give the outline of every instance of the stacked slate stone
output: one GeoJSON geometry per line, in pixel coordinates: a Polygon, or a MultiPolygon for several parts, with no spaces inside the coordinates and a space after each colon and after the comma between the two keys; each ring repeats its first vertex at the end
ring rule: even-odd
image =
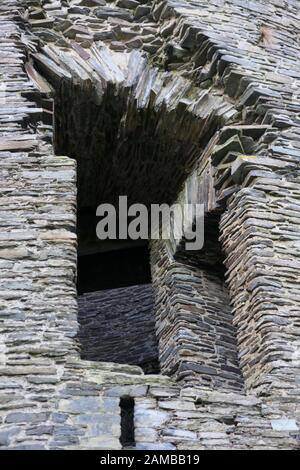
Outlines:
{"type": "Polygon", "coordinates": [[[174,260],[166,245],[162,242],[152,243],[151,256],[153,281],[156,292],[156,308],[157,314],[156,323],[159,342],[160,361],[163,372],[174,376],[186,386],[201,387],[222,390],[243,390],[243,382],[238,363],[235,332],[229,298],[221,275],[216,268],[216,264],[210,262],[212,255],[203,253],[197,257],[193,252],[174,260]]]}
{"type": "Polygon", "coordinates": [[[158,202],[173,202],[180,188],[202,151],[202,140],[207,131],[210,135],[223,122],[231,119],[236,112],[232,104],[227,103],[219,96],[209,96],[206,91],[194,88],[191,81],[149,65],[140,51],[128,52],[122,55],[112,51],[102,44],[87,50],[76,48],[63,49],[50,45],[34,56],[37,68],[57,90],[56,121],[56,146],[60,152],[68,153],[78,161],[79,203],[81,207],[96,207],[102,201],[112,202],[117,195],[128,194],[128,204],[135,202],[148,204],[158,202]]]}
{"type": "MultiPolygon", "coordinates": [[[[299,268],[299,65],[299,1],[281,0],[184,1],[158,0],[144,4],[131,0],[105,3],[101,0],[3,0],[0,5],[1,61],[0,158],[1,183],[0,268],[0,364],[0,447],[18,449],[120,449],[120,396],[129,395],[135,399],[135,447],[144,449],[299,448],[299,395],[300,301],[297,288],[299,268]],[[137,162],[133,175],[147,174],[151,182],[135,182],[140,187],[131,198],[150,192],[150,198],[175,199],[192,166],[199,181],[198,189],[207,211],[221,211],[220,234],[226,258],[228,293],[232,308],[230,312],[222,281],[202,266],[188,268],[171,253],[154,259],[153,269],[159,274],[159,265],[179,266],[180,281],[175,285],[176,272],[162,272],[155,280],[155,295],[162,301],[158,304],[157,337],[165,337],[160,320],[162,303],[171,315],[177,310],[171,299],[180,299],[186,284],[189,309],[196,297],[202,313],[188,316],[191,323],[208,321],[210,330],[214,329],[214,345],[205,359],[215,365],[216,375],[188,370],[191,388],[162,375],[144,375],[139,367],[80,360],[76,342],[77,318],[75,279],[76,269],[76,180],[74,159],[53,155],[53,96],[57,104],[55,145],[62,150],[63,137],[69,157],[82,158],[78,165],[80,197],[97,173],[102,187],[101,172],[91,165],[85,174],[85,160],[74,150],[90,147],[89,157],[104,139],[91,122],[104,122],[100,116],[106,103],[114,113],[120,147],[146,127],[157,143],[166,135],[157,160],[168,159],[164,149],[172,148],[170,165],[161,164],[161,181],[158,176],[155,146],[146,167],[137,162]],[[245,391],[232,393],[232,378],[221,376],[225,358],[232,367],[234,354],[228,343],[235,344],[244,381],[245,391]],[[221,325],[216,310],[226,322],[226,347],[216,355],[221,325]],[[255,138],[239,128],[244,125],[266,129],[255,138]],[[227,138],[221,136],[224,124],[238,128],[227,138]],[[83,103],[94,101],[95,108],[87,120],[89,106],[80,114],[83,103]],[[232,313],[237,343],[228,341],[235,335],[229,319],[232,313]],[[73,130],[80,135],[82,129],[84,140],[74,139],[73,130]]],[[[132,165],[129,146],[122,173],[117,171],[124,154],[119,150],[115,173],[128,179],[127,165],[132,165]]],[[[91,191],[93,202],[106,192],[91,191]]],[[[203,353],[201,341],[196,337],[197,353],[203,353]]],[[[208,331],[196,329],[203,338],[208,331]]],[[[108,199],[115,190],[106,190],[108,199]]]]}
{"type": "Polygon", "coordinates": [[[20,2],[11,0],[0,3],[0,34],[1,50],[0,99],[0,176],[1,180],[0,199],[1,203],[0,244],[0,396],[1,414],[0,445],[5,448],[11,446],[16,449],[31,448],[45,448],[51,435],[55,446],[61,425],[54,420],[50,424],[57,402],[56,389],[66,358],[76,354],[76,345],[73,338],[77,328],[76,292],[74,284],[76,265],[76,237],[74,233],[76,196],[75,183],[75,163],[64,157],[54,157],[51,142],[52,127],[44,121],[44,113],[41,104],[44,97],[30,80],[25,70],[28,50],[23,40],[24,31],[24,21],[18,9],[20,2]]]}
{"type": "Polygon", "coordinates": [[[155,332],[153,290],[151,285],[141,285],[87,293],[79,296],[78,301],[79,310],[78,317],[80,327],[78,337],[80,344],[82,359],[140,365],[147,372],[157,372],[157,342],[155,332]]]}
{"type": "Polygon", "coordinates": [[[119,51],[126,49],[132,49],[141,48],[147,52],[154,53],[162,46],[163,40],[157,36],[157,25],[152,16],[150,5],[134,0],[118,0],[114,2],[107,2],[100,0],[72,0],[64,1],[50,0],[43,2],[26,0],[29,7],[29,17],[35,36],[45,43],[55,42],[61,46],[69,45],[69,40],[74,40],[84,48],[88,48],[95,42],[99,41],[108,42],[112,49],[119,51]]]}

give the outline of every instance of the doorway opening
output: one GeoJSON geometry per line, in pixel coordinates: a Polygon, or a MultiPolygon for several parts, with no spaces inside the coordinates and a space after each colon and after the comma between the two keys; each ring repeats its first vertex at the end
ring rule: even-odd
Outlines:
{"type": "Polygon", "coordinates": [[[78,336],[82,359],[136,365],[140,366],[148,374],[154,374],[160,371],[155,330],[153,289],[151,281],[149,255],[147,245],[137,244],[114,244],[113,249],[110,243],[105,248],[105,242],[98,253],[78,255],[78,309],[79,331],[78,336]]]}
{"type": "MultiPolygon", "coordinates": [[[[142,81],[149,75],[142,73],[138,82],[132,82],[131,86],[110,80],[96,87],[93,80],[84,83],[80,80],[65,80],[60,83],[55,105],[55,142],[57,154],[65,154],[77,160],[78,176],[78,222],[79,252],[78,271],[79,311],[81,358],[90,360],[118,362],[141,365],[146,372],[158,371],[156,336],[161,343],[164,353],[160,355],[162,364],[178,354],[176,349],[182,350],[188,336],[181,336],[182,327],[170,335],[168,329],[163,328],[166,314],[163,310],[165,302],[169,303],[170,317],[178,315],[171,323],[171,329],[181,321],[184,329],[195,323],[190,293],[199,288],[193,284],[197,276],[189,273],[195,268],[193,263],[188,263],[180,283],[168,284],[166,289],[173,289],[177,296],[186,295],[181,308],[181,301],[174,303],[161,287],[165,274],[161,272],[154,292],[163,291],[160,301],[160,312],[154,320],[154,306],[151,279],[148,275],[149,261],[146,257],[147,246],[132,242],[100,243],[96,238],[96,208],[103,203],[109,203],[116,207],[120,196],[127,195],[129,205],[137,203],[148,207],[152,204],[174,203],[182,190],[183,184],[206,147],[209,140],[231,115],[226,113],[227,105],[205,91],[196,89],[186,80],[177,82],[178,77],[155,70],[151,74],[151,84],[146,89],[142,81]],[[181,314],[188,310],[190,325],[181,314]],[[144,99],[137,98],[144,91],[148,97],[144,99]],[[171,106],[166,106],[172,95],[171,106]],[[185,84],[180,92],[179,84],[185,84]],[[152,80],[157,81],[157,89],[152,80]]],[[[207,298],[205,307],[209,316],[214,318],[213,311],[215,284],[209,282],[204,286],[206,278],[204,274],[197,285],[211,291],[207,298]]],[[[195,333],[196,348],[201,349],[203,340],[201,336],[201,313],[197,316],[198,328],[195,333]]],[[[197,359],[190,361],[179,359],[176,366],[180,372],[187,365],[190,372],[190,363],[198,367],[197,359]]],[[[213,343],[216,327],[211,325],[213,343]]],[[[163,265],[165,256],[160,256],[159,266],[163,265]]],[[[170,370],[174,365],[171,359],[170,370]]]]}

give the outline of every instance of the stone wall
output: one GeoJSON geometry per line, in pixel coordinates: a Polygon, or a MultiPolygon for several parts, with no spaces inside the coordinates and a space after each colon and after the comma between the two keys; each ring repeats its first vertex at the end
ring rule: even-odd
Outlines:
{"type": "Polygon", "coordinates": [[[81,358],[89,360],[140,365],[146,372],[157,369],[158,361],[157,343],[155,332],[154,305],[153,292],[151,284],[86,293],[78,297],[78,313],[79,329],[78,338],[80,345],[81,358]]]}
{"type": "Polygon", "coordinates": [[[248,387],[261,394],[282,395],[292,402],[299,394],[299,337],[298,306],[299,298],[297,289],[299,264],[298,258],[299,248],[299,227],[298,209],[299,177],[289,178],[273,175],[270,180],[267,175],[255,179],[252,188],[241,191],[231,202],[230,207],[232,211],[229,217],[229,211],[225,213],[222,222],[222,238],[228,256],[226,263],[229,269],[228,277],[235,313],[234,323],[237,328],[238,342],[243,373],[248,387]],[[255,203],[255,214],[252,210],[255,203]]]}
{"type": "Polygon", "coordinates": [[[38,447],[45,441],[45,436],[50,417],[55,411],[57,400],[55,393],[66,359],[77,353],[74,339],[77,329],[77,313],[75,280],[76,262],[76,236],[74,232],[76,213],[75,162],[65,157],[53,157],[47,136],[47,126],[43,124],[43,109],[38,106],[34,99],[40,100],[39,92],[29,80],[24,68],[28,51],[20,38],[24,31],[24,22],[17,8],[19,2],[10,1],[0,5],[1,59],[1,83],[4,84],[0,115],[1,188],[0,192],[1,210],[0,245],[1,318],[0,327],[1,343],[0,365],[1,387],[1,446],[7,447],[14,441],[13,447],[22,448],[33,443],[38,447]]]}
{"type": "MultiPolygon", "coordinates": [[[[1,294],[0,313],[0,447],[17,449],[120,449],[120,397],[131,395],[135,401],[135,439],[137,448],[192,449],[299,448],[299,300],[297,292],[298,255],[299,117],[299,2],[291,0],[261,1],[155,1],[148,4],[122,3],[88,7],[85,1],[3,0],[0,6],[1,62],[0,159],[1,183],[0,268],[1,294]],[[121,142],[141,128],[135,124],[137,116],[143,115],[142,128],[152,122],[156,140],[173,133],[193,142],[177,168],[173,195],[194,166],[199,188],[199,201],[205,199],[207,212],[217,211],[221,216],[220,233],[226,258],[228,289],[237,336],[237,350],[245,380],[245,389],[232,393],[221,374],[224,357],[232,359],[232,347],[216,353],[221,325],[212,315],[225,297],[223,286],[215,274],[171,260],[173,267],[180,265],[181,282],[173,287],[172,296],[163,299],[170,314],[177,310],[169,308],[172,298],[180,300],[185,284],[200,306],[204,298],[209,304],[196,317],[200,327],[206,318],[213,332],[209,357],[218,374],[203,384],[203,370],[195,388],[194,376],[184,389],[170,377],[144,375],[139,367],[80,360],[75,338],[78,329],[75,281],[76,273],[76,176],[74,159],[53,155],[53,97],[59,100],[62,92],[87,89],[102,103],[102,96],[122,96],[126,104],[117,135],[121,142]]],[[[167,271],[155,278],[158,297],[167,284],[167,271]]],[[[226,300],[223,316],[231,333],[230,314],[226,300]]],[[[166,261],[164,256],[153,264],[154,270],[166,261]]],[[[74,125],[65,129],[81,129],[73,112],[74,125]]],[[[79,174],[89,184],[89,173],[79,174]]],[[[145,188],[155,190],[154,179],[145,188]]],[[[177,308],[178,316],[189,310],[177,308]]],[[[196,328],[203,337],[205,330],[196,328]]]]}
{"type": "Polygon", "coordinates": [[[157,242],[152,244],[152,253],[151,258],[152,264],[153,282],[156,294],[156,322],[162,372],[173,375],[186,386],[202,386],[220,390],[243,390],[243,380],[239,369],[235,331],[229,299],[222,277],[216,270],[213,265],[205,265],[205,255],[199,256],[195,260],[195,254],[191,253],[182,259],[175,260],[164,242],[157,242]]]}

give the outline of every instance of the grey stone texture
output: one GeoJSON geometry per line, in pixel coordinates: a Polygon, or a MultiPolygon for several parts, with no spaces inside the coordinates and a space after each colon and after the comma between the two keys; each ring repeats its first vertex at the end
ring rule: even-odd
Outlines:
{"type": "Polygon", "coordinates": [[[120,449],[120,397],[130,394],[135,400],[135,441],[138,449],[299,449],[300,298],[299,293],[299,174],[300,138],[299,2],[294,0],[250,1],[153,0],[148,2],[89,0],[2,0],[0,7],[0,334],[0,449],[120,449]],[[81,204],[86,205],[120,192],[122,183],[111,185],[110,174],[100,174],[98,166],[107,149],[101,139],[101,124],[107,121],[107,108],[115,110],[114,132],[119,144],[113,151],[115,165],[125,180],[132,174],[131,197],[147,203],[163,198],[204,202],[207,217],[216,216],[219,223],[221,248],[225,256],[225,284],[214,262],[206,260],[207,250],[191,260],[177,244],[152,244],[151,252],[156,315],[156,327],[162,371],[171,375],[145,375],[138,366],[80,359],[78,343],[78,309],[76,295],[76,172],[81,204]],[[153,145],[143,165],[141,157],[146,141],[153,145]],[[84,191],[99,173],[98,190],[84,191]],[[123,146],[139,132],[141,143],[123,146]],[[58,156],[55,147],[68,149],[67,156],[58,156]]]}
{"type": "MultiPolygon", "coordinates": [[[[151,244],[153,285],[157,293],[156,297],[157,333],[159,341],[160,361],[163,372],[169,375],[175,375],[176,379],[182,381],[185,385],[202,386],[214,389],[243,390],[243,380],[239,367],[235,330],[233,323],[229,297],[220,274],[214,271],[213,265],[200,268],[200,260],[195,261],[195,255],[190,252],[187,256],[174,260],[165,243],[160,241],[151,244]]],[[[200,258],[205,259],[204,253],[200,258]]]]}
{"type": "Polygon", "coordinates": [[[150,372],[158,358],[157,341],[155,331],[154,300],[152,284],[112,289],[82,294],[78,298],[78,314],[79,328],[78,339],[81,349],[81,358],[89,360],[102,361],[139,365],[150,372]]]}

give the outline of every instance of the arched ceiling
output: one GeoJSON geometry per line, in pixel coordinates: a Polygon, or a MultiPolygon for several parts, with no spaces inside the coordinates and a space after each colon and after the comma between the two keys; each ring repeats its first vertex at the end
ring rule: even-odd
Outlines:
{"type": "Polygon", "coordinates": [[[43,53],[34,56],[37,67],[55,88],[55,141],[57,154],[65,154],[77,160],[78,166],[79,208],[93,208],[103,202],[114,202],[114,198],[120,195],[128,195],[129,201],[148,204],[152,203],[173,202],[196,161],[200,159],[204,147],[217,129],[238,114],[233,106],[216,93],[211,93],[204,89],[196,88],[189,80],[174,72],[164,72],[148,63],[143,53],[136,51],[120,53],[112,51],[103,45],[94,46],[88,51],[78,47],[66,50],[53,46],[44,48],[43,53]]]}

